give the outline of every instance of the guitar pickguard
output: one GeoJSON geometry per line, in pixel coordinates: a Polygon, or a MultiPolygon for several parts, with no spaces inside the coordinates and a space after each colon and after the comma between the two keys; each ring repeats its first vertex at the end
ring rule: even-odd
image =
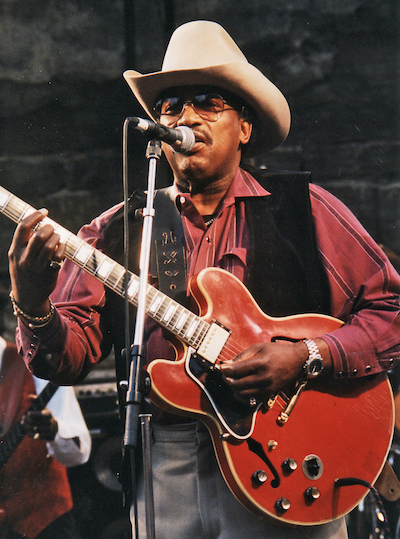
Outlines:
{"type": "Polygon", "coordinates": [[[220,422],[225,428],[227,433],[237,439],[242,440],[247,439],[251,434],[254,428],[255,416],[260,406],[253,407],[237,400],[228,385],[223,381],[221,372],[218,367],[212,366],[201,358],[193,349],[189,348],[187,352],[185,363],[185,368],[188,374],[204,392],[207,396],[220,422]]]}

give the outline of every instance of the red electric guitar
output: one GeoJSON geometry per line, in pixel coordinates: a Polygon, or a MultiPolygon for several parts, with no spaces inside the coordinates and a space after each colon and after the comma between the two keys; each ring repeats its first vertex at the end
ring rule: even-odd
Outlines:
{"type": "MultiPolygon", "coordinates": [[[[150,285],[147,290],[146,313],[172,334],[177,353],[177,361],[155,360],[148,367],[151,383],[150,398],[162,408],[180,414],[187,414],[204,422],[210,431],[221,471],[230,489],[243,505],[260,517],[274,519],[283,523],[303,525],[319,524],[333,520],[351,511],[368,492],[368,484],[373,484],[381,471],[391,444],[394,422],[393,396],[386,375],[350,380],[325,380],[302,383],[279,394],[266,404],[253,406],[239,403],[222,380],[219,366],[256,342],[267,342],[282,338],[297,340],[316,337],[339,328],[342,322],[330,316],[311,314],[273,318],[263,313],[242,283],[229,273],[216,268],[207,268],[191,281],[191,291],[199,306],[199,317],[150,285]]],[[[120,295],[125,296],[125,268],[46,217],[40,224],[50,223],[66,246],[66,257],[120,295]]],[[[0,211],[16,222],[33,212],[32,208],[0,186],[0,211]]],[[[130,302],[136,306],[140,278],[129,272],[126,291],[130,302]]]]}

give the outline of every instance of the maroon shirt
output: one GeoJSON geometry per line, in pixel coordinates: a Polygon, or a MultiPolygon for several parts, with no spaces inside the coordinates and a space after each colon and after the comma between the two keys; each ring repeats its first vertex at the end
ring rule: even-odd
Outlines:
{"type": "MultiPolygon", "coordinates": [[[[334,375],[361,376],[388,370],[400,357],[400,278],[384,254],[349,210],[332,195],[316,185],[310,185],[310,195],[318,250],[329,281],[331,297],[331,314],[345,322],[341,328],[322,336],[329,346],[333,359],[334,375]]],[[[102,336],[99,322],[105,299],[104,285],[67,260],[61,271],[57,287],[52,296],[57,312],[50,324],[35,335],[20,323],[17,333],[18,343],[22,350],[26,361],[38,376],[43,375],[45,366],[55,373],[53,382],[68,384],[82,378],[100,360],[102,336]]],[[[216,218],[208,228],[192,203],[189,194],[176,191],[177,205],[181,212],[188,252],[190,276],[198,273],[203,267],[218,266],[232,272],[243,282],[246,274],[248,242],[243,203],[234,199],[251,196],[269,196],[251,175],[239,169],[231,186],[219,207],[216,218]]],[[[80,237],[101,251],[104,246],[103,232],[108,221],[121,205],[108,210],[79,232],[80,237]]],[[[149,332],[148,357],[174,358],[172,347],[160,337],[159,327],[151,323],[146,326],[149,332]]]]}

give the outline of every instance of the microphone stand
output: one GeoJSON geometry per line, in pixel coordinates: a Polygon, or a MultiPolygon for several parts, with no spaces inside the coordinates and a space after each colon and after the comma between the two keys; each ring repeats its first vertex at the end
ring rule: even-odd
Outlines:
{"type": "MultiPolygon", "coordinates": [[[[145,363],[145,352],[143,344],[144,334],[147,289],[150,259],[152,229],[155,212],[153,203],[154,199],[156,170],[157,163],[161,155],[161,141],[153,140],[148,143],[146,154],[149,164],[146,206],[143,210],[143,225],[139,268],[140,268],[137,310],[133,346],[131,347],[128,388],[126,398],[126,412],[124,442],[124,448],[130,450],[132,479],[132,493],[135,498],[136,487],[134,451],[137,447],[138,427],[138,420],[141,419],[141,429],[142,439],[146,518],[146,531],[148,539],[155,539],[153,487],[152,480],[150,425],[151,414],[140,414],[143,397],[141,391],[142,387],[143,367],[145,363]]],[[[123,138],[123,173],[125,186],[127,184],[127,131],[131,118],[127,118],[124,123],[123,138]]],[[[125,266],[127,270],[129,243],[128,234],[125,232],[125,266]]],[[[129,302],[127,292],[127,279],[125,279],[125,314],[129,316],[129,302]]],[[[135,527],[136,537],[138,537],[138,523],[136,501],[135,506],[135,527]]],[[[125,215],[127,224],[128,206],[127,201],[125,199],[125,215]]],[[[126,333],[126,351],[130,349],[130,344],[126,333]]]]}

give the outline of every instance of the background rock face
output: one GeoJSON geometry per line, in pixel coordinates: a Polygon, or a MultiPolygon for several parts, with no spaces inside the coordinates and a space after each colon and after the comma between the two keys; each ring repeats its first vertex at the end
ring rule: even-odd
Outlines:
{"type": "MultiPolygon", "coordinates": [[[[181,23],[195,19],[209,19],[221,23],[235,39],[250,61],[271,78],[288,98],[293,117],[291,132],[286,142],[272,153],[257,158],[252,164],[274,170],[312,170],[314,182],[328,188],[348,204],[375,239],[400,254],[399,103],[399,24],[397,0],[265,0],[229,1],[137,0],[125,3],[121,0],[4,0],[0,7],[0,184],[35,206],[49,208],[51,217],[76,233],[80,226],[122,198],[121,175],[121,130],[126,116],[143,115],[121,74],[128,67],[143,72],[159,70],[170,33],[181,23]]],[[[132,187],[143,186],[146,176],[145,141],[134,131],[130,136],[130,174],[132,187]]],[[[15,226],[1,215],[0,240],[0,275],[7,286],[7,252],[15,226]]]]}

